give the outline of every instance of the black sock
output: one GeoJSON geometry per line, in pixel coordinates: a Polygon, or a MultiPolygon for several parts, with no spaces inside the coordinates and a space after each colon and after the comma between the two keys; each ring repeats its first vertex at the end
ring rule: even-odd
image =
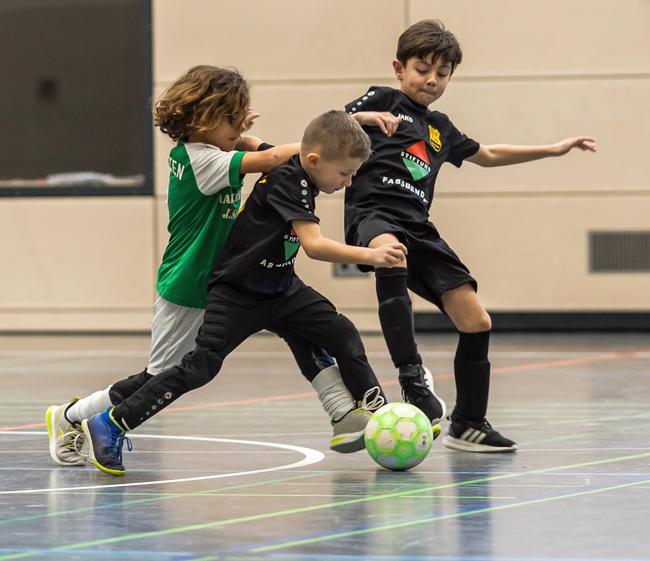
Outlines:
{"type": "Polygon", "coordinates": [[[376,288],[379,306],[379,317],[383,333],[392,361],[397,368],[411,364],[421,364],[421,358],[417,351],[414,333],[411,301],[408,294],[407,283],[408,274],[406,268],[376,268],[376,288]]]}
{"type": "Polygon", "coordinates": [[[488,359],[488,354],[490,331],[475,333],[467,333],[459,332],[459,340],[454,362],[454,366],[457,395],[456,406],[451,418],[457,416],[473,422],[481,422],[486,416],[489,391],[490,371],[490,363],[488,359]]]}

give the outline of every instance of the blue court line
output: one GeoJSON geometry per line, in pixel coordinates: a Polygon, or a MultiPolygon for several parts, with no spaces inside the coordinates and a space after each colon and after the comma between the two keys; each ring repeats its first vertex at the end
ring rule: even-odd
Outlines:
{"type": "Polygon", "coordinates": [[[367,556],[363,554],[354,555],[318,554],[271,554],[267,557],[236,557],[241,561],[260,561],[264,559],[290,559],[296,561],[304,560],[309,561],[313,560],[320,561],[435,561],[650,561],[650,558],[639,559],[635,558],[605,558],[553,557],[503,556],[463,556],[457,555],[451,556],[391,555],[375,555],[367,556]]]}

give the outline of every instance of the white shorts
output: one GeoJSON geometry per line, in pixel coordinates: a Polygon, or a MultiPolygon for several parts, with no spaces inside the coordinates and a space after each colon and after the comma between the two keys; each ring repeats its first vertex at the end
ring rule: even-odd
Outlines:
{"type": "Polygon", "coordinates": [[[203,321],[204,309],[185,307],[174,304],[157,295],[154,305],[154,314],[151,332],[151,350],[147,370],[152,376],[180,363],[183,356],[194,349],[196,337],[203,321]]]}

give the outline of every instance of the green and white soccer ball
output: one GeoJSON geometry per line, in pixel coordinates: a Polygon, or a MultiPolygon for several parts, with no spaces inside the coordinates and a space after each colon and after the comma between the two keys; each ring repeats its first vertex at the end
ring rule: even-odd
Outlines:
{"type": "Polygon", "coordinates": [[[395,471],[407,470],[419,464],[428,455],[434,439],[432,427],[428,418],[422,411],[413,405],[406,403],[397,402],[384,405],[373,414],[366,427],[364,435],[367,452],[378,464],[387,469],[395,471]]]}

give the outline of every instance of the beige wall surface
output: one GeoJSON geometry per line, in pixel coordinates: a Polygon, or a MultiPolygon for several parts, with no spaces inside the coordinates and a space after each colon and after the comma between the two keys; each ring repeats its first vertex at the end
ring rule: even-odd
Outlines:
{"type": "MultiPolygon", "coordinates": [[[[244,5],[220,0],[153,0],[153,61],[155,97],[189,66],[202,63],[237,67],[252,84],[253,107],[262,114],[252,132],[275,144],[298,140],[308,119],[325,110],[342,106],[374,84],[394,85],[391,66],[398,34],[409,24],[426,17],[438,17],[459,37],[465,56],[444,96],[434,107],[448,114],[459,128],[484,144],[507,143],[545,144],[581,133],[598,137],[598,154],[572,153],[566,157],[489,170],[465,163],[460,170],[447,165],[439,175],[431,218],[478,278],[480,297],[491,311],[650,310],[650,273],[589,274],[587,237],[590,230],[650,231],[650,162],[646,147],[650,132],[650,1],[552,0],[543,3],[514,0],[336,0],[313,2],[252,0],[244,5]]],[[[0,294],[0,329],[147,329],[156,268],[166,240],[166,162],[170,141],[155,133],[155,193],[154,198],[0,200],[0,230],[8,243],[0,244],[0,257],[5,266],[0,294]]],[[[334,278],[332,264],[312,262],[302,254],[297,265],[301,275],[368,330],[377,328],[373,277],[334,278]]],[[[318,211],[325,234],[342,240],[342,195],[318,198],[318,211]]],[[[415,309],[432,311],[434,307],[416,298],[415,309]]]]}

